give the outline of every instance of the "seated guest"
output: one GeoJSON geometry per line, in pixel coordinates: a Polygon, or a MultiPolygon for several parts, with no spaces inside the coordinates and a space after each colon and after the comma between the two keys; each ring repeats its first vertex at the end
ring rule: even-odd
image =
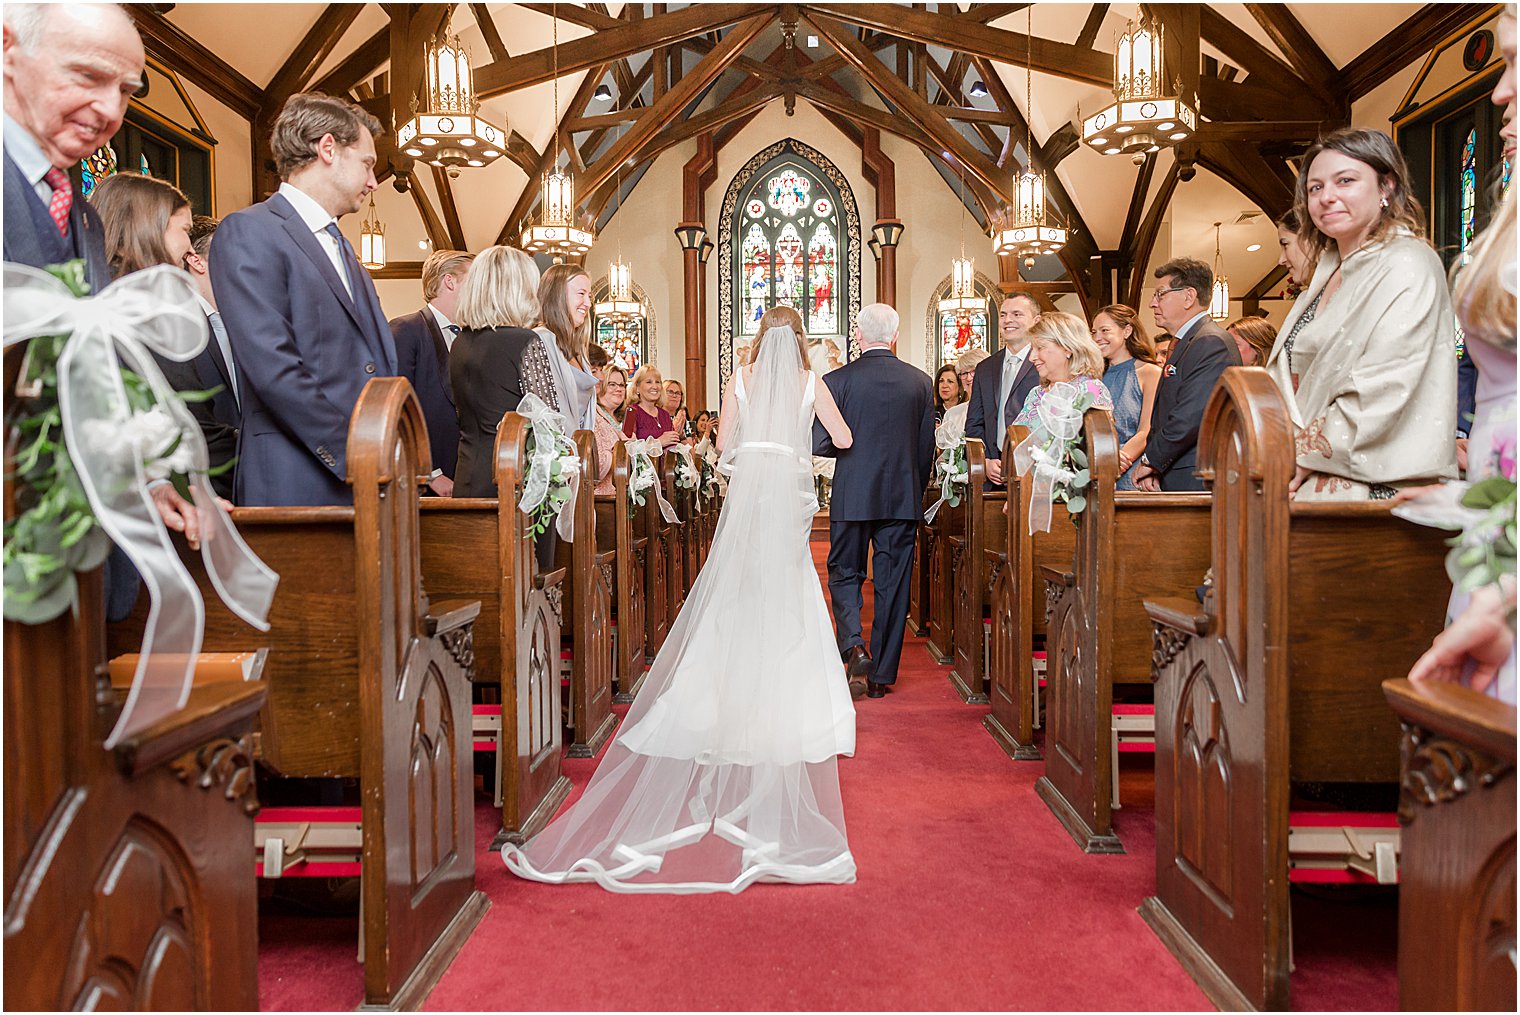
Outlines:
{"type": "Polygon", "coordinates": [[[459,450],[453,494],[457,497],[496,497],[494,448],[499,425],[505,413],[514,410],[534,384],[553,393],[539,336],[531,329],[540,316],[537,294],[540,274],[531,257],[519,249],[495,245],[475,256],[455,308],[455,318],[462,329],[450,353],[450,374],[460,429],[459,450]],[[530,379],[528,350],[539,348],[539,378],[530,379]]]}
{"type": "Polygon", "coordinates": [[[1385,499],[1402,487],[1456,476],[1455,434],[1457,391],[1454,319],[1441,259],[1425,238],[1424,211],[1412,193],[1405,158],[1387,134],[1367,129],[1342,129],[1322,138],[1305,154],[1293,202],[1300,221],[1299,240],[1316,263],[1314,275],[1290,311],[1266,365],[1288,400],[1296,430],[1297,470],[1290,487],[1299,499],[1385,499]]]}
{"type": "MultiPolygon", "coordinates": [[[[626,396],[627,384],[626,375],[620,367],[609,363],[601,367],[601,377],[598,383],[594,432],[598,478],[594,492],[598,494],[610,494],[614,492],[614,480],[611,470],[615,446],[624,439],[621,423],[617,416],[621,411],[626,396]]],[[[593,350],[601,347],[593,345],[593,350]]]]}
{"type": "Polygon", "coordinates": [[[947,363],[940,368],[936,375],[934,403],[934,420],[937,428],[943,419],[947,409],[961,403],[965,398],[955,364],[947,363]]]}
{"type": "Polygon", "coordinates": [[[1085,323],[1077,316],[1060,312],[1043,313],[1030,330],[1030,358],[1040,378],[1039,386],[1030,391],[1021,410],[1012,422],[1032,427],[1039,423],[1038,410],[1056,383],[1071,383],[1093,397],[1092,407],[1112,411],[1113,403],[1110,393],[1101,380],[1104,360],[1085,323]]]}
{"type": "Polygon", "coordinates": [[[457,250],[437,250],[423,264],[421,281],[426,305],[416,312],[389,321],[395,343],[400,373],[410,380],[419,400],[427,426],[433,469],[428,486],[435,495],[447,497],[452,494],[458,447],[458,423],[449,380],[449,354],[460,328],[453,320],[460,292],[473,256],[457,250]]]}
{"type": "MultiPolygon", "coordinates": [[[[217,390],[210,400],[186,402],[186,408],[199,425],[206,442],[213,490],[226,499],[233,493],[233,465],[238,440],[239,410],[226,357],[230,355],[223,324],[210,297],[212,290],[204,261],[197,257],[190,233],[194,223],[189,199],[173,185],[157,178],[122,172],[100,182],[90,200],[102,218],[107,256],[115,278],[159,264],[186,265],[196,286],[211,332],[206,347],[193,359],[182,363],[156,353],[152,354],[169,385],[176,391],[190,393],[217,390]]],[[[208,251],[217,220],[209,219],[209,230],[203,223],[199,233],[202,249],[208,251]]]]}
{"type": "Polygon", "coordinates": [[[664,399],[662,405],[665,410],[671,417],[674,430],[685,439],[689,430],[689,423],[688,414],[685,407],[684,389],[681,383],[673,378],[664,382],[664,399]]]}
{"type": "Polygon", "coordinates": [[[236,362],[242,417],[235,488],[241,505],[350,505],[346,458],[349,425],[358,396],[372,377],[397,375],[396,348],[373,283],[338,226],[337,218],[357,211],[375,188],[375,138],[383,128],[372,114],[342,98],[302,93],[288,98],[275,123],[270,144],[282,185],[268,200],[225,216],[214,238],[211,265],[213,283],[236,362]]]}
{"type": "Polygon", "coordinates": [[[1007,429],[1032,389],[1038,385],[1039,378],[1028,358],[1028,331],[1041,315],[1035,297],[1018,291],[1005,297],[999,311],[1000,348],[977,367],[975,389],[968,388],[968,412],[965,425],[965,435],[983,440],[986,452],[987,488],[991,489],[1005,482],[1001,459],[1007,429]]]}
{"type": "Polygon", "coordinates": [[[1134,462],[1143,451],[1148,439],[1155,394],[1163,369],[1154,362],[1154,351],[1135,309],[1116,304],[1102,308],[1093,319],[1092,338],[1107,362],[1102,379],[1114,401],[1113,415],[1120,444],[1119,454],[1121,474],[1116,485],[1117,490],[1133,490],[1137,487],[1129,474],[1134,462]]]}
{"type": "Polygon", "coordinates": [[[589,372],[600,382],[603,377],[603,372],[612,360],[606,349],[598,343],[593,342],[588,345],[586,359],[589,372]]]}
{"type": "Polygon", "coordinates": [[[659,370],[651,364],[645,364],[636,371],[631,383],[623,425],[625,437],[640,439],[656,438],[666,447],[679,443],[680,437],[675,431],[671,417],[664,407],[664,388],[659,370]]]}
{"type": "Polygon", "coordinates": [[[1213,286],[1212,268],[1197,259],[1177,258],[1158,267],[1153,274],[1161,283],[1153,293],[1150,306],[1157,325],[1175,337],[1175,344],[1167,358],[1156,393],[1145,451],[1130,474],[1138,489],[1152,491],[1203,490],[1205,485],[1194,474],[1197,441],[1203,413],[1216,382],[1228,367],[1241,365],[1235,341],[1208,316],[1208,302],[1213,286]]]}
{"type": "Polygon", "coordinates": [[[539,283],[538,300],[541,310],[540,324],[535,330],[541,341],[526,351],[524,365],[531,381],[546,374],[552,384],[552,390],[532,389],[552,408],[564,415],[571,431],[582,429],[594,430],[594,407],[597,379],[593,376],[588,358],[590,343],[590,279],[583,267],[566,264],[555,264],[545,271],[539,283]]]}
{"type": "Polygon", "coordinates": [[[963,353],[954,365],[958,381],[966,394],[959,403],[952,405],[945,411],[943,419],[936,425],[936,442],[959,440],[966,436],[966,422],[973,402],[972,395],[976,372],[979,365],[991,357],[985,349],[976,348],[963,353]]]}
{"type": "Polygon", "coordinates": [[[1226,329],[1235,341],[1243,366],[1256,366],[1264,363],[1276,339],[1277,329],[1264,318],[1256,316],[1247,316],[1232,322],[1226,329]]]}

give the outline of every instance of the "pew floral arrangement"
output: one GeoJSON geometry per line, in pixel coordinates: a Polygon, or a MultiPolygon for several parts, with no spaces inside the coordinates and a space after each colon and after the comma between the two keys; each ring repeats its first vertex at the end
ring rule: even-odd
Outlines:
{"type": "Polygon", "coordinates": [[[7,421],[18,437],[12,475],[16,513],[5,525],[3,559],[6,618],[41,624],[67,613],[79,595],[76,575],[103,565],[115,544],[127,558],[111,567],[112,585],[142,579],[152,603],[131,688],[106,744],[106,749],[182,707],[187,699],[201,642],[205,602],[175,548],[148,487],[152,481],[169,477],[199,514],[202,561],[224,604],[249,624],[263,631],[279,577],[247,548],[209,484],[206,447],[201,431],[159,369],[154,353],[184,363],[204,349],[209,330],[186,272],[161,265],[127,276],[91,296],[82,260],[43,270],[7,263],[4,267],[4,344],[28,343],[7,421]]]}
{"type": "Polygon", "coordinates": [[[575,445],[566,432],[567,427],[563,415],[551,409],[536,395],[528,393],[520,403],[516,411],[530,422],[526,446],[529,468],[519,508],[530,517],[530,533],[535,538],[553,526],[563,539],[573,541],[573,511],[564,509],[574,501],[580,482],[580,459],[575,445]]]}
{"type": "Polygon", "coordinates": [[[942,430],[936,432],[936,441],[940,448],[936,456],[932,481],[940,488],[941,496],[925,513],[925,523],[931,523],[942,505],[947,504],[953,508],[960,504],[961,490],[969,482],[969,467],[966,455],[966,440],[963,433],[945,436],[942,430]]]}
{"type": "Polygon", "coordinates": [[[674,480],[675,486],[679,489],[697,491],[700,496],[700,487],[701,477],[695,463],[691,447],[685,444],[676,444],[667,449],[669,453],[676,456],[677,462],[675,467],[674,480]]]}
{"type": "Polygon", "coordinates": [[[1086,450],[1080,446],[1084,413],[1095,404],[1093,392],[1071,382],[1058,382],[1052,385],[1038,406],[1036,422],[1028,437],[1018,445],[1013,455],[1015,470],[1021,477],[1033,470],[1034,478],[1028,524],[1029,533],[1049,531],[1053,504],[1058,501],[1064,503],[1072,519],[1086,508],[1091,476],[1086,450]]]}
{"type": "Polygon", "coordinates": [[[655,456],[663,454],[663,447],[657,439],[625,440],[630,460],[630,471],[628,509],[630,517],[647,502],[648,493],[652,491],[664,519],[668,523],[676,521],[677,517],[672,507],[661,491],[658,473],[654,462],[655,456]]]}

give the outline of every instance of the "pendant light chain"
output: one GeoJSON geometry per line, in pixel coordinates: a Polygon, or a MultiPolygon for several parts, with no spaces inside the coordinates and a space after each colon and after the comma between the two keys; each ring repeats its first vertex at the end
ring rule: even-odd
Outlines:
{"type": "Polygon", "coordinates": [[[554,167],[557,172],[560,144],[560,125],[558,113],[558,73],[557,30],[557,2],[551,4],[553,79],[552,77],[554,143],[556,151],[554,167]]]}
{"type": "Polygon", "coordinates": [[[1032,15],[1033,3],[1026,8],[1026,112],[1025,118],[1026,134],[1026,170],[1030,173],[1034,173],[1032,134],[1033,106],[1032,101],[1032,15]]]}

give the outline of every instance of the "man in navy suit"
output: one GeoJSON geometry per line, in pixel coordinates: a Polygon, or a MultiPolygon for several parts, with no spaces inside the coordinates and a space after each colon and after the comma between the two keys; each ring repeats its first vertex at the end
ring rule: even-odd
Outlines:
{"type": "Polygon", "coordinates": [[[396,348],[399,372],[410,380],[420,402],[428,431],[434,469],[429,485],[437,496],[452,496],[459,441],[459,428],[449,376],[449,354],[460,329],[453,321],[460,291],[474,255],[456,250],[438,250],[429,256],[421,269],[425,305],[420,311],[389,321],[396,348]]]}
{"type": "Polygon", "coordinates": [[[880,698],[896,680],[906,622],[910,578],[923,497],[934,455],[933,385],[926,373],[898,359],[894,351],[900,321],[897,312],[885,304],[870,304],[858,313],[856,336],[862,355],[823,377],[855,439],[850,449],[836,450],[821,423],[814,425],[814,454],[836,458],[830,505],[830,548],[827,565],[837,641],[851,680],[852,694],[880,698]],[[875,595],[871,654],[866,652],[861,632],[862,587],[870,554],[875,595]]]}
{"type": "Polygon", "coordinates": [[[212,244],[211,276],[234,356],[242,401],[235,498],[240,505],[348,505],[353,501],[346,479],[346,444],[350,418],[360,393],[371,377],[398,375],[394,343],[372,282],[337,225],[337,218],[357,211],[376,186],[374,138],[382,131],[378,119],[352,103],[320,94],[303,92],[288,99],[274,127],[271,144],[282,183],[276,193],[261,203],[224,217],[212,244]]]}
{"type": "Polygon", "coordinates": [[[1148,443],[1132,474],[1138,489],[1152,491],[1202,491],[1206,486],[1195,475],[1197,442],[1203,414],[1214,387],[1227,367],[1241,365],[1239,349],[1232,337],[1209,317],[1206,297],[1212,295],[1213,277],[1210,265],[1192,258],[1176,258],[1157,268],[1154,273],[1160,284],[1153,294],[1150,305],[1157,327],[1177,337],[1155,394],[1148,443]]]}
{"type": "MultiPolygon", "coordinates": [[[[40,268],[82,258],[91,292],[98,292],[112,281],[100,218],[68,175],[71,169],[110,140],[121,125],[130,97],[141,88],[145,58],[141,41],[129,16],[117,4],[13,4],[5,4],[3,35],[4,71],[4,260],[40,268]]],[[[133,608],[140,582],[131,562],[116,548],[104,565],[108,620],[123,620],[133,608]]],[[[199,524],[195,509],[169,483],[152,486],[152,500],[167,528],[183,532],[193,549],[199,546],[199,524]]]]}
{"type": "Polygon", "coordinates": [[[1022,408],[1029,391],[1039,385],[1039,375],[1029,360],[1029,330],[1040,317],[1039,305],[1034,298],[1026,293],[1015,292],[1004,297],[999,312],[999,329],[1002,347],[976,367],[965,429],[965,437],[981,439],[985,445],[987,489],[1000,488],[1005,481],[1001,466],[1002,446],[1008,428],[1022,408]]]}

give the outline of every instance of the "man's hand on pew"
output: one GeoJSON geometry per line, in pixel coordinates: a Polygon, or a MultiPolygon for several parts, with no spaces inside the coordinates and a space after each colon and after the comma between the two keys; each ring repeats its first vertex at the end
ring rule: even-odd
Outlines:
{"type": "Polygon", "coordinates": [[[1161,492],[1158,473],[1149,463],[1142,458],[1134,466],[1132,477],[1137,489],[1147,492],[1161,492]]]}
{"type": "Polygon", "coordinates": [[[1515,607],[1516,595],[1513,579],[1499,585],[1488,585],[1474,591],[1467,607],[1433,642],[1432,647],[1422,655],[1408,675],[1411,681],[1464,682],[1475,691],[1483,692],[1493,683],[1514,645],[1514,635],[1507,620],[1515,607]]]}
{"type": "Polygon", "coordinates": [[[985,461],[985,472],[988,480],[993,483],[999,485],[1004,485],[1004,480],[1001,465],[1001,460],[997,458],[987,458],[985,461]]]}
{"type": "Polygon", "coordinates": [[[446,498],[453,497],[454,481],[447,476],[441,474],[432,478],[428,484],[436,496],[446,498]]]}
{"type": "MultiPolygon", "coordinates": [[[[183,533],[191,550],[200,549],[201,533],[199,516],[195,506],[183,498],[171,483],[165,481],[150,486],[150,494],[164,524],[170,530],[183,533]]],[[[231,510],[233,505],[224,499],[217,499],[225,510],[231,510]]]]}

